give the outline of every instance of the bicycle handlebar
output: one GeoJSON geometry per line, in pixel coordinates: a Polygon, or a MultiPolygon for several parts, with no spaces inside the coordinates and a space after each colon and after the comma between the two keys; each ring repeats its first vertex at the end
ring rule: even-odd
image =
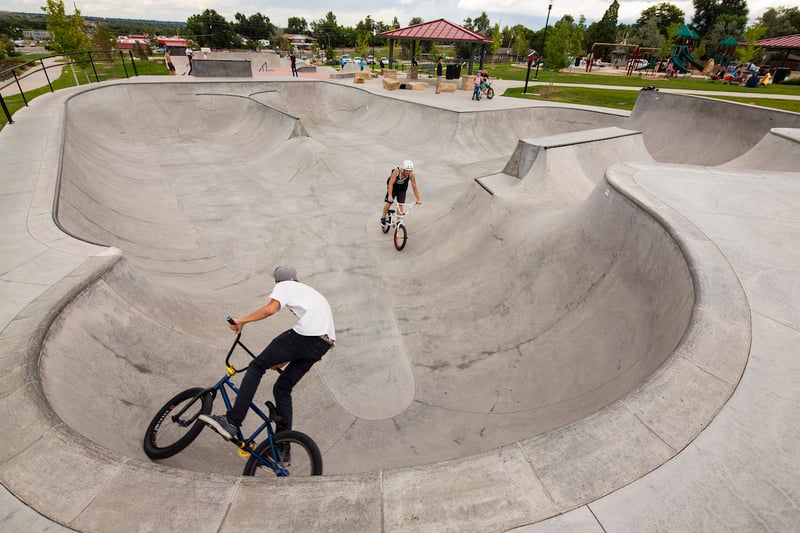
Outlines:
{"type": "MultiPolygon", "coordinates": [[[[247,369],[247,367],[237,369],[230,364],[230,359],[237,345],[244,349],[253,360],[257,357],[240,341],[241,334],[241,330],[237,335],[226,357],[225,362],[229,375],[232,376],[237,373],[239,373],[247,369]]],[[[226,318],[227,322],[232,325],[237,325],[229,314],[226,318]]],[[[277,369],[278,374],[282,373],[282,369],[277,369]]]]}

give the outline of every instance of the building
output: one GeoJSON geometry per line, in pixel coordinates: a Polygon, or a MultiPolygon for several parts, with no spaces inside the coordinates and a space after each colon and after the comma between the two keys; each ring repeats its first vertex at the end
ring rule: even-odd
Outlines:
{"type": "Polygon", "coordinates": [[[150,40],[148,37],[140,35],[132,35],[128,36],[116,36],[117,48],[120,50],[133,50],[137,45],[142,48],[146,48],[150,44],[150,40]]]}

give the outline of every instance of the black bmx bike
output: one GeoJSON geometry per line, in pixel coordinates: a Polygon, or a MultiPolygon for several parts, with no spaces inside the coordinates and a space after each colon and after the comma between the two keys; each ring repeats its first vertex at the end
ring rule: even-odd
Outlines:
{"type": "MultiPolygon", "coordinates": [[[[232,409],[231,392],[236,395],[239,390],[230,379],[247,368],[236,369],[229,361],[237,346],[243,348],[254,360],[255,356],[242,342],[238,333],[225,359],[227,374],[209,388],[196,387],[185,390],[172,397],[155,415],[146,430],[143,445],[144,451],[149,458],[156,460],[168,458],[183,450],[196,439],[206,424],[198,420],[198,415],[211,413],[214,400],[218,395],[222,397],[226,410],[232,409]]],[[[235,438],[230,441],[237,446],[239,454],[247,459],[242,475],[249,476],[267,474],[281,476],[314,476],[322,474],[322,457],[318,447],[311,437],[303,433],[291,430],[275,432],[274,424],[278,418],[275,406],[271,401],[266,401],[267,414],[253,402],[249,408],[262,420],[257,429],[246,437],[239,428],[235,438]]]]}

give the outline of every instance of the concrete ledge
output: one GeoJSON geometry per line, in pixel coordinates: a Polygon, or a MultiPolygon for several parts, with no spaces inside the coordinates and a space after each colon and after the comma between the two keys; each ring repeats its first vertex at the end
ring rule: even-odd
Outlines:
{"type": "Polygon", "coordinates": [[[252,69],[250,59],[195,59],[193,62],[193,76],[198,77],[252,77],[252,69]]]}
{"type": "Polygon", "coordinates": [[[354,78],[356,73],[354,72],[335,72],[330,75],[331,80],[332,79],[343,79],[354,78]]]}
{"type": "Polygon", "coordinates": [[[384,89],[392,91],[400,88],[400,83],[398,80],[394,79],[389,79],[385,78],[382,80],[384,89]]]}
{"type": "Polygon", "coordinates": [[[455,92],[457,89],[457,85],[454,83],[449,83],[443,82],[439,84],[439,91],[442,92],[455,92]]]}

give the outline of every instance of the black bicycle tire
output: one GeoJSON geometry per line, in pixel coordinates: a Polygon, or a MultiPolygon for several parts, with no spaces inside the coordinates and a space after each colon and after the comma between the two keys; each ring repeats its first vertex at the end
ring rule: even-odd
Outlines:
{"type": "Polygon", "coordinates": [[[408,236],[407,234],[407,230],[404,224],[398,224],[396,227],[394,237],[394,242],[395,248],[399,251],[403,250],[406,245],[408,236]],[[401,237],[401,241],[398,245],[398,235],[402,236],[401,237]]]}
{"type": "MultiPolygon", "coordinates": [[[[185,434],[175,442],[167,446],[160,446],[156,444],[156,438],[162,423],[167,420],[170,412],[180,403],[195,397],[205,389],[197,387],[185,390],[179,393],[162,406],[151,421],[145,433],[143,444],[144,451],[149,458],[157,460],[171,457],[186,448],[199,434],[206,425],[195,421],[185,434]]],[[[209,393],[202,396],[201,413],[210,415],[213,405],[213,399],[209,393]]]]}
{"type": "Polygon", "coordinates": [[[486,91],[486,95],[488,99],[492,99],[494,96],[494,91],[492,87],[488,87],[486,91]]]}
{"type": "MultiPolygon", "coordinates": [[[[322,475],[323,469],[322,455],[317,445],[310,436],[298,431],[289,430],[276,433],[273,438],[275,446],[285,442],[291,443],[294,446],[300,445],[306,449],[310,461],[311,475],[316,476],[322,475]]],[[[257,469],[262,464],[252,454],[248,459],[243,471],[243,476],[253,476],[257,469]]],[[[269,440],[265,440],[256,447],[255,453],[261,456],[272,460],[269,440]]],[[[292,453],[293,457],[297,452],[292,453]]]]}

